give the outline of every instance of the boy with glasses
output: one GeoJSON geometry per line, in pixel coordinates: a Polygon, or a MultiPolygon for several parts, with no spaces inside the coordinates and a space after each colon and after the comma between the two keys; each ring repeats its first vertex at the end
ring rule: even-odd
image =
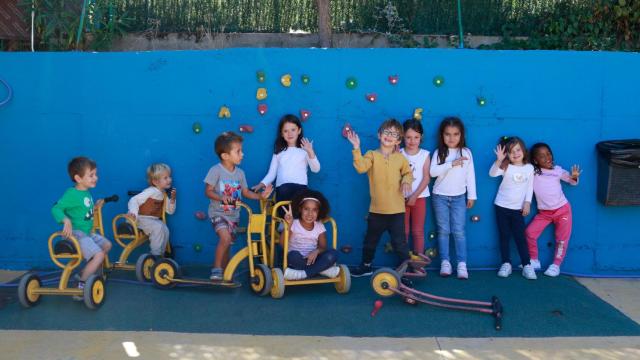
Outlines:
{"type": "Polygon", "coordinates": [[[369,210],[367,231],[364,239],[362,261],[359,266],[351,270],[351,274],[354,278],[372,274],[372,263],[378,242],[385,231],[389,232],[391,243],[394,250],[401,262],[409,258],[409,253],[404,228],[405,204],[405,197],[410,194],[413,180],[412,171],[407,160],[401,153],[397,151],[403,135],[403,127],[396,119],[388,119],[378,129],[379,149],[367,151],[365,155],[361,154],[359,137],[353,130],[348,131],[347,138],[353,146],[352,152],[356,171],[361,174],[368,173],[371,200],[369,210]]]}

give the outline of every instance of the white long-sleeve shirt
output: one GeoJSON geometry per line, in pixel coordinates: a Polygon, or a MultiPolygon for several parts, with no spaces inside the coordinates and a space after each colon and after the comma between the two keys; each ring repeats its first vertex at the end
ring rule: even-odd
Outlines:
{"type": "MultiPolygon", "coordinates": [[[[128,205],[128,212],[137,216],[139,211],[140,206],[146,202],[150,198],[161,202],[164,198],[164,193],[160,190],[154,186],[150,186],[144,190],[140,193],[134,196],[129,200],[128,205]]],[[[166,208],[164,209],[166,213],[171,215],[175,212],[176,206],[176,202],[168,200],[166,203],[166,208]]]]}
{"type": "Polygon", "coordinates": [[[533,195],[533,190],[534,168],[531,164],[527,164],[519,166],[509,164],[504,171],[494,162],[489,172],[490,177],[504,176],[495,199],[494,204],[504,208],[515,210],[521,210],[525,201],[530,203],[533,195]]]}
{"type": "Polygon", "coordinates": [[[277,154],[273,155],[267,175],[262,179],[261,183],[267,185],[272,183],[276,178],[276,187],[286,183],[292,183],[304,185],[308,185],[307,170],[307,165],[312,172],[316,173],[320,171],[320,164],[317,156],[310,160],[306,151],[297,147],[289,147],[277,154]]]}
{"type": "Polygon", "coordinates": [[[434,150],[430,168],[430,175],[436,179],[432,192],[433,194],[449,196],[458,196],[467,193],[467,200],[477,200],[474,165],[472,154],[469,148],[457,149],[453,149],[449,148],[447,156],[443,164],[439,164],[438,153],[438,149],[434,150]],[[463,161],[463,165],[453,167],[452,162],[461,157],[466,157],[468,160],[463,161]]]}

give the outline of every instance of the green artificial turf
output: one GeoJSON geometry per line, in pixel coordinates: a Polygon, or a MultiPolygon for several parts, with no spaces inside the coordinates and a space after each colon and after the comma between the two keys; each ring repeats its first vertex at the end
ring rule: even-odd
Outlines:
{"type": "MultiPolygon", "coordinates": [[[[98,310],[92,311],[68,297],[46,296],[33,308],[23,309],[18,302],[15,289],[0,289],[4,302],[0,310],[0,329],[170,331],[175,332],[334,336],[373,337],[378,336],[399,337],[499,337],[614,336],[640,336],[640,326],[570,277],[549,278],[540,274],[538,281],[528,281],[517,273],[506,279],[498,278],[493,271],[470,271],[470,280],[464,281],[453,278],[441,278],[431,271],[426,279],[413,281],[417,289],[437,295],[487,301],[494,295],[499,297],[504,307],[503,330],[494,330],[494,320],[490,315],[437,308],[422,304],[415,306],[407,304],[398,296],[383,299],[383,305],[375,317],[370,316],[375,300],[380,299],[372,290],[369,277],[353,279],[351,293],[339,295],[330,284],[287,287],[283,298],[258,297],[252,293],[246,283],[246,273],[237,276],[245,284],[236,289],[180,287],[169,290],[161,290],[148,286],[111,281],[107,283],[105,304],[98,310]]],[[[132,273],[116,273],[110,278],[133,279],[132,273]]],[[[204,275],[208,269],[191,269],[191,274],[204,275]]]]}

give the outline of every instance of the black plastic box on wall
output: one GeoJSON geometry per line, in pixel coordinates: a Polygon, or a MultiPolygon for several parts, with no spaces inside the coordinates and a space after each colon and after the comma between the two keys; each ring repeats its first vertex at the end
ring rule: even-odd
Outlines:
{"type": "Polygon", "coordinates": [[[640,139],[630,139],[628,140],[616,140],[604,141],[597,143],[596,147],[598,151],[598,168],[597,191],[598,200],[607,206],[619,206],[640,205],[640,139]]]}

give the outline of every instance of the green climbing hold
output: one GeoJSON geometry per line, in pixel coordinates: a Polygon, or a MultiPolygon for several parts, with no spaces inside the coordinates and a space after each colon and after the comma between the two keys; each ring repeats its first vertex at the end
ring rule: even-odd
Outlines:
{"type": "Polygon", "coordinates": [[[357,86],[357,82],[356,78],[352,77],[349,77],[346,81],[346,87],[351,90],[355,89],[357,86]]]}
{"type": "Polygon", "coordinates": [[[444,85],[444,77],[443,77],[439,75],[433,78],[433,82],[434,86],[438,87],[442,87],[440,86],[444,85]]]}
{"type": "Polygon", "coordinates": [[[194,122],[192,126],[192,129],[195,134],[197,134],[201,133],[202,129],[202,125],[198,122],[194,122]]]}

